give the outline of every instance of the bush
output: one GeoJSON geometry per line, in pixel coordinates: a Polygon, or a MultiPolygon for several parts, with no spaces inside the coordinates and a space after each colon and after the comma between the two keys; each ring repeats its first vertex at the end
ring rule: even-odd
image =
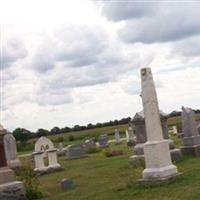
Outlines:
{"type": "Polygon", "coordinates": [[[59,143],[64,142],[64,138],[65,137],[61,136],[57,138],[56,137],[55,142],[59,143]]]}
{"type": "Polygon", "coordinates": [[[69,135],[68,140],[70,141],[74,141],[74,139],[75,139],[73,135],[69,135]]]}
{"type": "Polygon", "coordinates": [[[100,150],[102,149],[98,148],[93,147],[95,148],[90,148],[86,150],[86,153],[96,153],[102,151],[100,150]]]}
{"type": "Polygon", "coordinates": [[[23,168],[18,170],[17,173],[18,177],[19,175],[20,180],[24,182],[24,184],[26,192],[26,196],[28,200],[34,200],[39,199],[43,197],[42,193],[39,188],[39,182],[38,178],[36,174],[31,166],[31,165],[26,164],[28,165],[24,166],[23,167],[23,168]]]}
{"type": "Polygon", "coordinates": [[[29,142],[28,143],[18,142],[17,144],[17,148],[18,152],[31,151],[34,149],[34,144],[29,142]]]}

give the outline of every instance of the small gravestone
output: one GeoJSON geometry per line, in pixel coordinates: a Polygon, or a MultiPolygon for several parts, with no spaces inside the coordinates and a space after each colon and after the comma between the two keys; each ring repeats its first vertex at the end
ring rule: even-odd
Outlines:
{"type": "Polygon", "coordinates": [[[121,140],[120,137],[119,132],[116,128],[115,130],[115,143],[116,145],[121,144],[121,140]]]}
{"type": "Polygon", "coordinates": [[[134,146],[135,144],[135,138],[134,134],[133,129],[130,125],[126,131],[127,145],[130,146],[134,146]]]}
{"type": "Polygon", "coordinates": [[[178,135],[177,127],[175,126],[173,126],[172,129],[173,129],[173,133],[174,135],[178,135]]]}
{"type": "Polygon", "coordinates": [[[84,141],[84,147],[86,151],[88,151],[92,149],[95,149],[96,147],[96,145],[95,138],[91,138],[84,141]]]}
{"type": "Polygon", "coordinates": [[[4,145],[4,137],[8,132],[7,130],[3,128],[4,127],[0,125],[0,200],[27,200],[26,196],[25,195],[25,189],[23,183],[19,181],[15,181],[14,178],[14,174],[13,172],[7,165],[5,150],[4,145]]]}
{"type": "Polygon", "coordinates": [[[87,156],[86,151],[85,153],[84,148],[82,144],[71,144],[73,145],[69,145],[66,150],[66,155],[67,159],[76,159],[80,158],[85,157],[87,156]]]}
{"type": "Polygon", "coordinates": [[[21,163],[17,156],[17,152],[16,141],[13,135],[11,134],[13,133],[7,132],[7,134],[5,134],[4,138],[4,142],[6,157],[8,166],[11,168],[16,168],[21,166],[21,163]]]}
{"type": "Polygon", "coordinates": [[[63,190],[67,190],[73,188],[74,185],[72,179],[67,178],[69,179],[64,178],[66,179],[62,179],[60,183],[62,191],[63,190]]]}
{"type": "Polygon", "coordinates": [[[65,155],[66,151],[64,147],[63,148],[63,143],[61,143],[63,142],[59,143],[58,147],[58,151],[57,152],[58,156],[61,156],[65,155]]]}
{"type": "Polygon", "coordinates": [[[183,135],[183,146],[181,149],[183,154],[188,154],[193,155],[200,156],[200,136],[197,129],[197,125],[195,119],[195,115],[194,111],[190,108],[186,108],[182,107],[182,117],[183,135]]]}
{"type": "Polygon", "coordinates": [[[108,141],[108,137],[105,133],[104,135],[100,135],[99,138],[99,142],[98,140],[99,144],[100,149],[101,148],[105,148],[109,146],[108,141]]]}

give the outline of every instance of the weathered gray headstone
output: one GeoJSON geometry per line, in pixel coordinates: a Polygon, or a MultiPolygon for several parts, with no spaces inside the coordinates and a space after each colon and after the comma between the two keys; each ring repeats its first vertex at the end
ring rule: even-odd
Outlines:
{"type": "Polygon", "coordinates": [[[58,156],[62,156],[65,155],[66,151],[67,150],[63,147],[63,143],[61,141],[58,146],[58,151],[57,152],[58,156]]]}
{"type": "Polygon", "coordinates": [[[186,108],[182,107],[182,117],[183,135],[183,146],[181,149],[183,154],[189,154],[193,155],[200,156],[200,136],[197,129],[197,125],[195,119],[194,111],[190,108],[186,108]]]}
{"type": "Polygon", "coordinates": [[[6,156],[8,166],[11,168],[16,168],[21,166],[21,163],[19,159],[18,160],[17,152],[16,141],[13,135],[11,134],[13,133],[7,132],[7,134],[5,134],[4,139],[4,144],[6,156]]]}
{"type": "Polygon", "coordinates": [[[173,133],[174,135],[178,135],[177,127],[175,126],[173,126],[172,129],[173,129],[173,133]]]}
{"type": "MultiPolygon", "coordinates": [[[[134,148],[134,151],[136,155],[141,155],[144,153],[143,148],[144,144],[147,140],[146,131],[144,115],[144,112],[142,111],[137,113],[136,114],[132,120],[131,119],[131,123],[135,126],[136,132],[135,130],[136,136],[136,144],[134,148]]],[[[167,118],[167,114],[166,114],[160,110],[160,119],[162,127],[162,130],[163,138],[168,140],[169,141],[170,149],[174,149],[174,144],[172,140],[170,139],[169,138],[168,133],[167,118]]]]}
{"type": "Polygon", "coordinates": [[[99,147],[104,148],[108,147],[109,146],[108,141],[108,137],[105,133],[104,135],[100,135],[99,138],[98,143],[99,141],[99,147]]]}
{"type": "Polygon", "coordinates": [[[80,158],[85,157],[87,156],[86,151],[85,153],[84,148],[82,144],[71,144],[73,145],[69,145],[66,150],[66,155],[67,159],[76,159],[80,158]]]}
{"type": "Polygon", "coordinates": [[[19,181],[14,181],[14,175],[13,171],[9,168],[8,169],[7,164],[4,146],[4,135],[7,134],[7,130],[2,127],[4,126],[0,125],[0,199],[3,200],[8,200],[6,199],[13,200],[26,200],[25,191],[23,183],[19,181]]]}
{"type": "Polygon", "coordinates": [[[68,179],[64,178],[66,179],[62,179],[60,185],[61,185],[61,189],[63,190],[67,190],[73,188],[74,185],[72,179],[68,179]]]}
{"type": "Polygon", "coordinates": [[[169,148],[169,142],[163,139],[163,135],[162,130],[160,119],[160,112],[159,112],[157,96],[153,80],[152,74],[150,68],[142,68],[141,71],[142,92],[141,94],[143,105],[145,119],[145,123],[147,138],[147,142],[144,144],[145,168],[142,174],[142,179],[140,179],[140,183],[146,185],[150,185],[159,184],[166,181],[170,180],[172,177],[177,176],[178,172],[176,166],[172,164],[169,148]]]}
{"type": "Polygon", "coordinates": [[[96,147],[96,145],[95,138],[88,138],[90,139],[86,139],[84,142],[84,147],[86,151],[88,151],[92,149],[95,149],[96,147]]]}
{"type": "Polygon", "coordinates": [[[115,144],[117,145],[122,143],[120,137],[119,131],[116,129],[115,130],[115,144]]]}

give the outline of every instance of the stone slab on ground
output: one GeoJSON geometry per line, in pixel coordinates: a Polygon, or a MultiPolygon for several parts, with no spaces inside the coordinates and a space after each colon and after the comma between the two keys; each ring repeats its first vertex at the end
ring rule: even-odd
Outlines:
{"type": "Polygon", "coordinates": [[[193,145],[195,146],[188,147],[184,146],[186,147],[182,147],[180,148],[183,155],[187,155],[200,156],[200,145],[193,145]]]}
{"type": "Polygon", "coordinates": [[[0,185],[0,200],[27,200],[26,195],[25,197],[25,192],[24,188],[23,183],[18,181],[16,181],[12,182],[3,184],[0,185]]]}
{"type": "Polygon", "coordinates": [[[72,188],[73,188],[74,184],[72,180],[73,179],[66,178],[64,179],[62,179],[60,183],[61,189],[64,190],[68,190],[72,188]]]}

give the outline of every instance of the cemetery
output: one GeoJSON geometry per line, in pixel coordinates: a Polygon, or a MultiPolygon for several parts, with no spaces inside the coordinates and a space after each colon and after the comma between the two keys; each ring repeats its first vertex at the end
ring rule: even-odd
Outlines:
{"type": "Polygon", "coordinates": [[[0,200],[200,200],[200,13],[200,1],[122,0],[50,0],[24,0],[20,1],[2,0],[0,8],[0,192],[0,200]]]}
{"type": "MultiPolygon", "coordinates": [[[[17,153],[16,141],[13,135],[1,125],[0,130],[0,192],[0,199],[4,200],[9,199],[23,200],[28,199],[47,199],[51,200],[62,199],[114,199],[164,199],[194,199],[198,199],[200,194],[199,190],[200,172],[199,158],[200,150],[200,134],[198,130],[200,115],[195,115],[194,111],[190,108],[182,107],[182,116],[169,118],[168,115],[159,110],[158,102],[152,74],[150,67],[141,69],[141,70],[141,76],[143,111],[136,113],[129,124],[96,129],[85,132],[87,137],[66,144],[66,142],[54,144],[56,136],[46,137],[43,136],[34,141],[34,148],[31,153],[17,153]],[[37,189],[41,195],[32,197],[26,194],[28,190],[26,179],[20,178],[23,170],[26,171],[26,166],[29,166],[29,170],[33,170],[31,174],[38,181],[37,189]],[[178,136],[177,125],[182,125],[182,136],[178,136]]],[[[76,135],[85,133],[81,131],[76,135]]]]}

